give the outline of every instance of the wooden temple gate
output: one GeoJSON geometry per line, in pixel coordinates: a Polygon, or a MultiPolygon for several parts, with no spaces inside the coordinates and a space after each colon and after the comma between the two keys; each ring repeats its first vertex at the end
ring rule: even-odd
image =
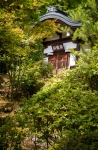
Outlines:
{"type": "MultiPolygon", "coordinates": [[[[79,42],[77,38],[74,42],[72,38],[73,34],[72,34],[68,32],[64,34],[63,32],[58,33],[56,32],[54,37],[50,38],[46,38],[43,40],[43,44],[45,48],[43,54],[44,52],[45,57],[47,58],[47,62],[51,63],[54,67],[53,73],[56,74],[62,70],[63,69],[71,68],[71,67],[75,66],[75,62],[74,58],[75,58],[70,52],[70,48],[75,49],[73,50],[79,51],[79,42]]],[[[42,22],[46,20],[56,19],[56,23],[57,25],[59,24],[63,27],[68,26],[72,31],[73,33],[77,28],[81,27],[81,23],[73,20],[70,17],[69,18],[67,13],[62,11],[55,7],[51,6],[50,6],[47,11],[47,13],[40,18],[41,23],[42,22]]]]}

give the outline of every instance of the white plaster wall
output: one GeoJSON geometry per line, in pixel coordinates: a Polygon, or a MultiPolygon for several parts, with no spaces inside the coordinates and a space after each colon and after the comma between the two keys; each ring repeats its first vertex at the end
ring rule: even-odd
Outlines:
{"type": "Polygon", "coordinates": [[[70,36],[70,34],[71,33],[67,32],[66,36],[70,36]]]}
{"type": "Polygon", "coordinates": [[[76,62],[75,63],[76,59],[75,55],[74,55],[70,53],[70,61],[69,65],[71,66],[75,66],[76,62]]]}
{"type": "Polygon", "coordinates": [[[48,57],[45,57],[44,60],[44,62],[48,63],[48,57]]]}
{"type": "Polygon", "coordinates": [[[53,52],[52,46],[48,46],[45,50],[44,48],[44,54],[51,53],[53,52]]]}
{"type": "Polygon", "coordinates": [[[70,52],[69,48],[70,49],[71,48],[75,49],[73,48],[77,48],[77,44],[72,42],[68,42],[63,44],[65,51],[66,52],[70,52]]]}

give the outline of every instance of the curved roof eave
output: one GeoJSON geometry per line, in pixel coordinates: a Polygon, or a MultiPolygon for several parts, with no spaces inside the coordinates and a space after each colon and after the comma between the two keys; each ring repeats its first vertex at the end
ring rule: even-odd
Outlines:
{"type": "Polygon", "coordinates": [[[80,22],[74,21],[66,16],[62,14],[55,12],[51,12],[49,13],[48,13],[44,15],[40,18],[40,21],[43,21],[49,19],[58,19],[62,21],[68,25],[74,27],[81,27],[82,25],[82,23],[80,22]]]}

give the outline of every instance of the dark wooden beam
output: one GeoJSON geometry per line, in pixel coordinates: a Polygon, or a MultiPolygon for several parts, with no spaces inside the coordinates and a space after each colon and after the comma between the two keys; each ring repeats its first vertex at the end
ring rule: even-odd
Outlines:
{"type": "Polygon", "coordinates": [[[71,37],[65,37],[67,38],[56,39],[58,40],[47,41],[43,41],[43,45],[46,47],[50,45],[60,43],[65,43],[63,42],[67,43],[65,42],[71,42],[71,41],[75,43],[79,42],[77,41],[79,40],[75,40],[73,41],[71,37]]]}

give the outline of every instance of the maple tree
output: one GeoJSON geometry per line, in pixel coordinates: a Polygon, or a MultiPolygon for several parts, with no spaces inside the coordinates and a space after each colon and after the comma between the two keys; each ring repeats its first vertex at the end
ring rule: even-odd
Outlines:
{"type": "MultiPolygon", "coordinates": [[[[76,30],[74,34],[74,38],[80,38],[85,44],[90,45],[90,49],[86,50],[82,48],[82,53],[80,53],[81,59],[80,59],[76,69],[68,71],[63,72],[63,74],[59,74],[55,77],[51,78],[46,84],[46,85],[41,88],[38,93],[25,102],[21,98],[21,107],[19,111],[15,117],[6,118],[2,121],[1,128],[0,132],[2,136],[0,137],[2,150],[8,149],[21,149],[21,140],[26,136],[21,133],[26,129],[29,129],[26,134],[32,137],[35,136],[35,149],[37,149],[37,144],[41,143],[45,143],[45,148],[53,150],[69,150],[76,150],[81,148],[85,150],[90,149],[97,149],[98,145],[98,140],[97,136],[98,128],[98,113],[97,115],[98,110],[97,106],[98,96],[98,32],[98,14],[96,6],[95,0],[80,1],[68,0],[53,0],[55,1],[49,0],[40,1],[34,0],[24,0],[18,1],[3,0],[0,4],[0,33],[1,31],[0,40],[0,52],[8,68],[7,71],[9,74],[12,91],[15,87],[18,90],[16,85],[21,86],[15,82],[21,82],[22,89],[31,86],[30,92],[32,96],[32,85],[37,85],[36,87],[43,82],[42,76],[48,70],[42,70],[43,64],[38,65],[38,61],[42,58],[42,50],[43,48],[41,43],[43,38],[45,38],[46,34],[49,36],[58,29],[57,28],[54,23],[50,21],[51,25],[47,28],[48,21],[43,23],[39,23],[35,28],[30,28],[37,20],[38,22],[39,17],[45,13],[48,6],[52,5],[56,6],[61,9],[67,11],[74,20],[81,20],[82,24],[81,28],[76,30]],[[36,84],[35,80],[40,81],[36,84]],[[31,76],[33,72],[34,76],[31,76]],[[23,74],[24,70],[26,72],[23,74]]],[[[4,118],[0,117],[1,121],[4,118]]]]}

